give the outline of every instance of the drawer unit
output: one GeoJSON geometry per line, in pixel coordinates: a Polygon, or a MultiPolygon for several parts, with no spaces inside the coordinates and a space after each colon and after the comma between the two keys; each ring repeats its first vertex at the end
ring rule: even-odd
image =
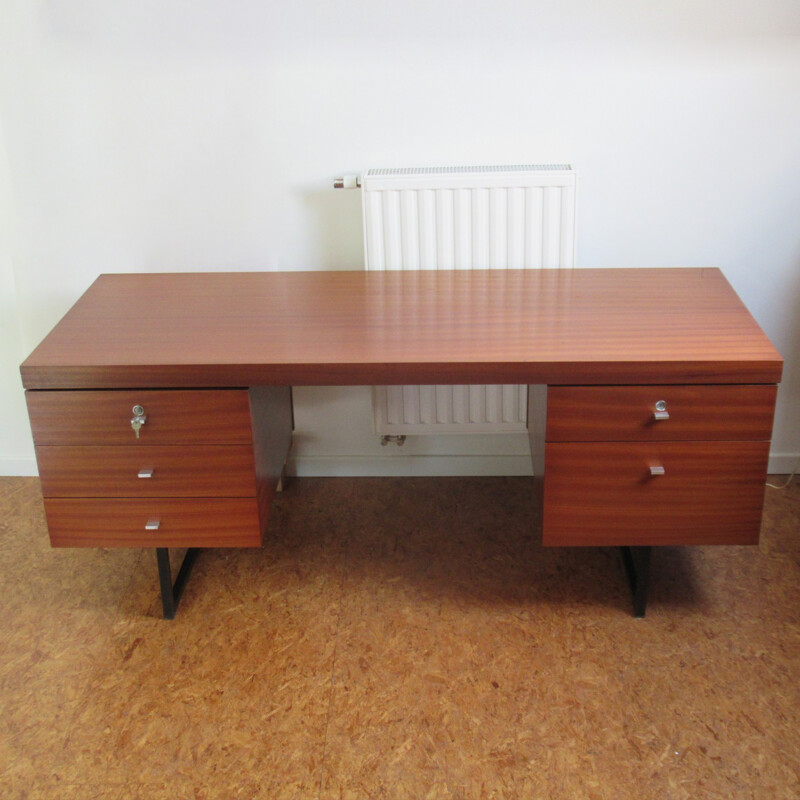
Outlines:
{"type": "Polygon", "coordinates": [[[35,445],[88,445],[183,444],[187,445],[210,444],[252,444],[250,409],[247,390],[131,390],[79,391],[33,391],[26,394],[35,445]],[[141,406],[145,418],[137,437],[131,423],[135,406],[141,406]]]}
{"type": "Polygon", "coordinates": [[[769,447],[769,442],[642,442],[623,443],[592,442],[588,443],[553,443],[547,445],[546,462],[544,527],[546,544],[580,545],[753,544],[758,543],[769,447]]]}
{"type": "Polygon", "coordinates": [[[134,546],[157,547],[260,546],[269,508],[291,440],[291,398],[287,387],[266,387],[255,389],[56,391],[28,391],[27,398],[52,545],[57,546],[134,546]]]}
{"type": "Polygon", "coordinates": [[[708,440],[770,440],[777,387],[773,385],[726,385],[710,386],[669,385],[665,386],[608,386],[586,387],[562,386],[548,388],[547,441],[708,440]]]}
{"type": "Polygon", "coordinates": [[[549,387],[547,395],[543,532],[544,545],[601,545],[754,544],[758,543],[776,388],[771,385],[667,386],[549,387]]]}
{"type": "Polygon", "coordinates": [[[250,445],[205,445],[191,446],[166,445],[58,446],[48,445],[35,448],[44,497],[253,497],[256,492],[253,451],[250,445]]]}
{"type": "Polygon", "coordinates": [[[255,547],[260,545],[259,513],[256,498],[249,498],[197,499],[173,498],[113,499],[79,499],[53,498],[46,500],[45,505],[52,546],[125,547],[255,547]]]}

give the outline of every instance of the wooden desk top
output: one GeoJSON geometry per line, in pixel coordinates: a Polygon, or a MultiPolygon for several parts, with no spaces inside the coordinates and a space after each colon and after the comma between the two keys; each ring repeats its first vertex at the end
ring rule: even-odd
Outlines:
{"type": "Polygon", "coordinates": [[[782,359],[718,269],[484,270],[479,271],[102,274],[21,366],[24,387],[31,389],[391,384],[404,383],[773,383],[781,379],[782,359]]]}

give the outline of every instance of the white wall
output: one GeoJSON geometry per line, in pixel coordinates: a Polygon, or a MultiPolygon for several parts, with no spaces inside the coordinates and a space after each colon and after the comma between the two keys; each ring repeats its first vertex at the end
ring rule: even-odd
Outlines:
{"type": "MultiPolygon", "coordinates": [[[[124,3],[119,0],[5,0],[0,6],[0,326],[0,472],[19,473],[35,469],[16,366],[100,272],[154,270],[361,268],[359,193],[331,190],[332,176],[368,167],[567,161],[579,172],[578,259],[580,266],[720,266],[787,360],[775,425],[773,468],[787,469],[800,448],[800,6],[795,0],[706,0],[514,2],[510,0],[415,0],[406,3],[226,0],[124,3]]],[[[372,436],[367,389],[298,389],[296,465],[301,472],[526,471],[526,443],[512,436],[414,442],[389,453],[372,436]]]]}

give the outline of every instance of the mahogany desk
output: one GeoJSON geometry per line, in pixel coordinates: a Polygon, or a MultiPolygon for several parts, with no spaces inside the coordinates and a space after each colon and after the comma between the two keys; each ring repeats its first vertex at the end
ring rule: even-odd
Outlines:
{"type": "Polygon", "coordinates": [[[529,383],[538,409],[547,408],[546,420],[531,426],[532,446],[544,454],[543,540],[545,545],[621,545],[634,596],[635,614],[644,615],[650,547],[660,545],[757,544],[776,392],[783,361],[718,269],[623,269],[611,270],[221,273],[101,275],[21,366],[38,461],[51,541],[54,546],[145,546],[157,550],[165,617],[172,617],[197,547],[259,546],[292,436],[291,385],[529,383]],[[168,547],[190,548],[173,588],[168,559],[168,547]]]}

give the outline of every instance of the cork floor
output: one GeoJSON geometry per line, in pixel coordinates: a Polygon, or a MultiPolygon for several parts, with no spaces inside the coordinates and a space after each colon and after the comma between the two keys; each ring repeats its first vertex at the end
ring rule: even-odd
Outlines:
{"type": "Polygon", "coordinates": [[[0,797],[127,800],[173,798],[459,798],[638,798],[795,798],[800,796],[800,486],[768,491],[762,543],[758,548],[666,548],[654,553],[648,615],[634,620],[618,554],[614,549],[541,549],[531,478],[307,479],[294,481],[277,501],[263,550],[202,551],[174,622],[161,620],[154,552],[138,550],[54,550],[49,547],[37,479],[3,478],[0,489],[0,797]]]}

